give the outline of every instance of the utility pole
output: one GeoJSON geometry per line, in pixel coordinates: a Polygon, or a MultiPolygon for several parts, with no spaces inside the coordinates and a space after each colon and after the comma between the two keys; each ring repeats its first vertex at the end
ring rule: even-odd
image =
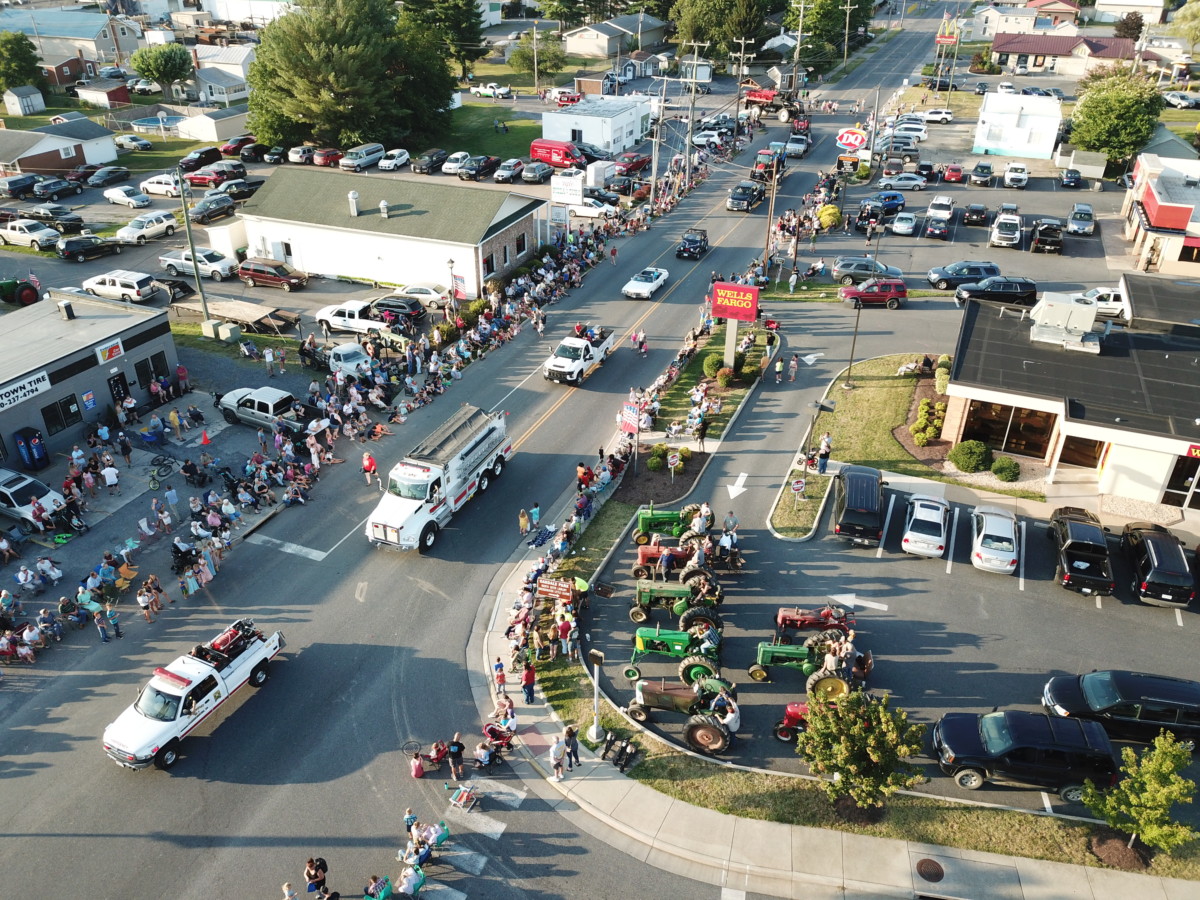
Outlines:
{"type": "Polygon", "coordinates": [[[840,8],[846,12],[843,53],[843,69],[848,59],[850,18],[851,12],[857,8],[857,4],[851,0],[847,0],[846,5],[840,8]]]}
{"type": "Polygon", "coordinates": [[[730,54],[732,58],[737,59],[737,79],[736,83],[737,91],[735,103],[734,117],[735,123],[741,110],[742,93],[741,85],[747,60],[752,60],[756,55],[745,51],[745,44],[753,43],[753,39],[738,38],[734,41],[739,44],[739,52],[730,54]]]}
{"type": "Polygon", "coordinates": [[[774,229],[774,209],[780,176],[779,159],[776,155],[772,160],[772,182],[766,226],[766,233],[763,258],[764,270],[769,271],[769,262],[771,254],[771,242],[774,229]]]}
{"type": "Polygon", "coordinates": [[[793,75],[792,77],[793,89],[799,97],[800,94],[799,76],[798,72],[801,46],[803,42],[803,28],[805,12],[806,12],[807,0],[800,0],[800,10],[796,33],[796,44],[794,49],[793,62],[793,75]]]}
{"type": "Polygon", "coordinates": [[[536,96],[539,92],[538,51],[538,22],[536,19],[534,23],[532,46],[533,44],[533,64],[534,92],[536,96]]]}
{"type": "Polygon", "coordinates": [[[180,190],[181,214],[184,225],[188,249],[191,256],[193,273],[196,283],[196,287],[201,303],[203,321],[209,321],[210,319],[204,285],[200,274],[197,255],[188,207],[188,184],[184,179],[184,172],[178,167],[173,171],[180,190]]]}
{"type": "Polygon", "coordinates": [[[684,149],[685,159],[684,184],[690,184],[691,164],[693,149],[692,141],[694,133],[696,94],[696,77],[701,47],[707,49],[709,42],[694,42],[689,42],[693,48],[691,67],[691,84],[687,133],[686,138],[686,144],[684,149]]]}

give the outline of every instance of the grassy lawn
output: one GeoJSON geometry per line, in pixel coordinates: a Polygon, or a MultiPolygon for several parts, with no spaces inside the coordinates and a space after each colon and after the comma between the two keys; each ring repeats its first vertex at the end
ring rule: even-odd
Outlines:
{"type": "MultiPolygon", "coordinates": [[[[804,283],[798,281],[795,294],[789,294],[787,290],[765,290],[760,294],[761,300],[776,302],[838,302],[838,293],[839,285],[814,282],[804,283]]],[[[934,297],[945,299],[952,296],[952,292],[929,290],[909,290],[908,297],[914,299],[934,297]]]]}
{"type": "Polygon", "coordinates": [[[800,478],[806,479],[805,501],[789,490],[784,492],[779,503],[772,512],[771,525],[779,533],[787,537],[799,538],[808,535],[815,526],[822,499],[829,485],[830,477],[804,472],[794,469],[789,472],[788,483],[800,478]]]}
{"type": "Polygon", "coordinates": [[[1167,107],[1160,113],[1159,120],[1166,123],[1189,123],[1193,125],[1200,123],[1200,110],[1192,109],[1176,109],[1171,107],[1167,107]]]}
{"type": "MultiPolygon", "coordinates": [[[[533,90],[533,79],[531,73],[517,73],[505,62],[490,62],[485,59],[477,61],[473,68],[474,83],[485,84],[492,81],[518,89],[533,90]]],[[[543,75],[538,85],[543,88],[572,84],[576,72],[580,70],[594,70],[600,68],[608,68],[606,60],[600,59],[568,56],[563,70],[553,76],[543,75]]]]}
{"type": "Polygon", "coordinates": [[[531,141],[541,137],[541,123],[537,120],[522,118],[513,118],[513,108],[502,103],[492,104],[490,100],[479,102],[465,102],[461,108],[453,111],[451,136],[447,138],[447,151],[454,152],[465,148],[473,153],[482,152],[485,147],[488,153],[506,159],[513,157],[528,158],[531,141]],[[506,134],[495,133],[494,122],[498,119],[507,124],[510,131],[506,134]]]}
{"type": "Polygon", "coordinates": [[[180,159],[193,149],[198,147],[209,146],[210,143],[170,137],[165,138],[152,134],[141,134],[155,146],[152,150],[121,152],[115,164],[126,167],[135,173],[156,172],[175,166],[180,159]]]}
{"type": "Polygon", "coordinates": [[[51,96],[47,98],[53,105],[48,105],[46,110],[36,116],[0,116],[5,128],[11,130],[24,130],[49,125],[52,117],[69,112],[81,111],[89,115],[102,112],[85,106],[71,98],[51,96]]]}

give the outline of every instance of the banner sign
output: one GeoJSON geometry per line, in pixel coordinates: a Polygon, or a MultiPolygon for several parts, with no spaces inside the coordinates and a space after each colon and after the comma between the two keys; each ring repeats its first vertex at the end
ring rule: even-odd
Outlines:
{"type": "Polygon", "coordinates": [[[759,295],[759,288],[748,285],[742,285],[725,282],[716,282],[713,286],[712,316],[743,321],[755,321],[759,295]]]}
{"type": "Polygon", "coordinates": [[[49,376],[46,370],[16,382],[12,382],[0,389],[0,410],[8,409],[50,388],[49,376]]]}

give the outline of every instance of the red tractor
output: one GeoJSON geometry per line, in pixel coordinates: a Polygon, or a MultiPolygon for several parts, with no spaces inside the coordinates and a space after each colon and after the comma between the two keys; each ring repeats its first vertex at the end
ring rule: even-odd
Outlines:
{"type": "Polygon", "coordinates": [[[809,610],[793,607],[779,607],[775,621],[778,644],[792,644],[792,632],[811,630],[825,631],[830,630],[840,630],[844,635],[856,627],[856,620],[853,612],[830,604],[822,608],[809,610]]]}

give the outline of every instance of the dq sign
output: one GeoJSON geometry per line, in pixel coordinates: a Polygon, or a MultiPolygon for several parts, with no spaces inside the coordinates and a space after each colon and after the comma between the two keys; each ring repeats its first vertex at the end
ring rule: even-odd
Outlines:
{"type": "Polygon", "coordinates": [[[837,146],[843,149],[851,151],[857,151],[866,145],[868,140],[867,134],[862,130],[855,128],[845,128],[838,133],[835,142],[837,146]]]}
{"type": "Polygon", "coordinates": [[[759,291],[758,287],[722,282],[716,282],[713,287],[712,316],[743,321],[752,321],[756,320],[759,291]]]}

